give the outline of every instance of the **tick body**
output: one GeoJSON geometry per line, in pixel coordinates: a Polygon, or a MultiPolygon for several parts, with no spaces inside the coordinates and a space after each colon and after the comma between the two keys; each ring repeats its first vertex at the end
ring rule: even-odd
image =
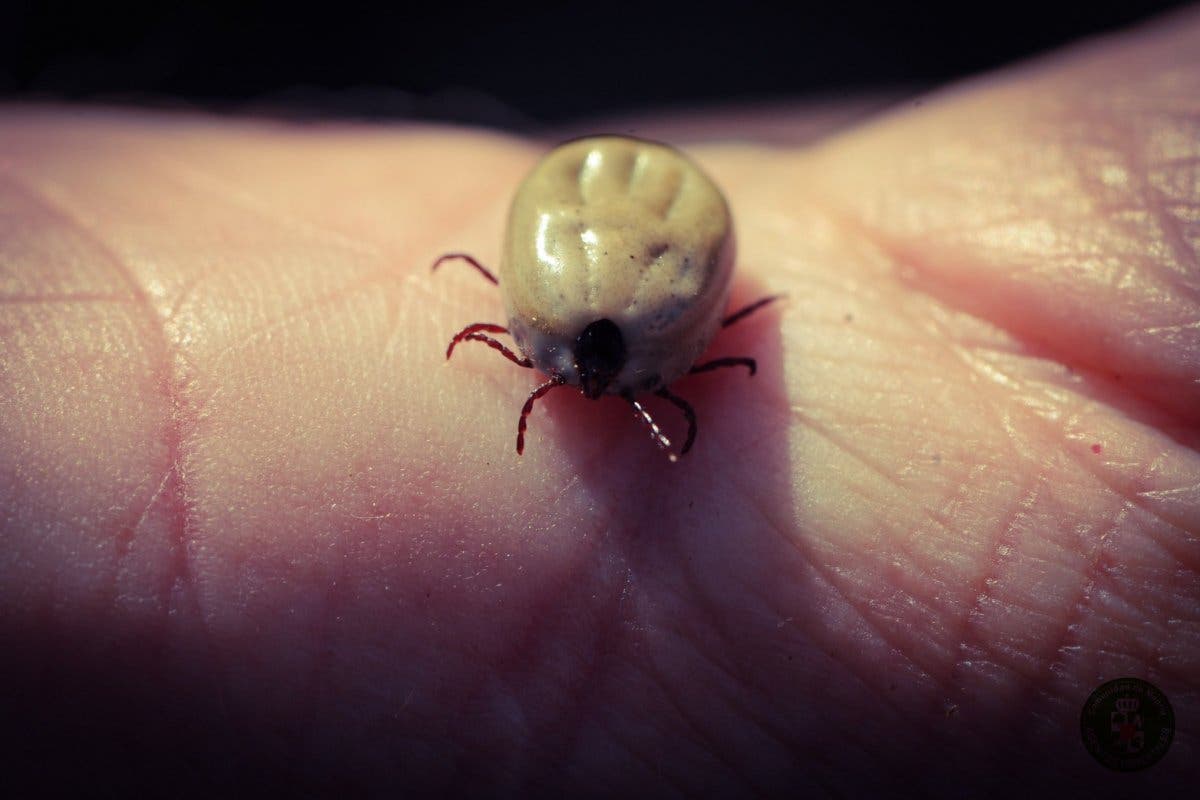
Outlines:
{"type": "MultiPolygon", "coordinates": [[[[666,388],[684,374],[733,365],[756,369],[752,358],[735,358],[695,364],[719,328],[745,317],[747,310],[722,318],[728,301],[734,256],[732,217],[720,190],[698,167],[675,149],[657,143],[615,136],[568,141],[545,156],[519,185],[510,208],[498,278],[508,315],[508,328],[483,322],[467,327],[451,340],[447,358],[459,341],[484,341],[520,366],[536,368],[550,379],[531,393],[519,419],[517,450],[522,453],[527,418],[536,399],[557,386],[576,385],[591,400],[614,393],[627,401],[661,447],[675,460],[671,445],[636,396],[651,391],[677,405],[689,422],[689,436],[679,454],[688,452],[696,436],[696,416],[689,405],[666,388]],[[506,332],[512,335],[521,357],[487,334],[506,332]]],[[[495,283],[493,274],[468,255],[453,253],[438,258],[433,267],[451,258],[463,258],[495,283]]],[[[751,311],[776,298],[771,296],[749,307],[751,311]]]]}

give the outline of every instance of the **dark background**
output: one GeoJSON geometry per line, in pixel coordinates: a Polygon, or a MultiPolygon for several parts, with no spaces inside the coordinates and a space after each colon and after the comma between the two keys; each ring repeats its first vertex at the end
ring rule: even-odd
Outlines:
{"type": "Polygon", "coordinates": [[[820,95],[833,98],[865,89],[914,89],[993,67],[1089,35],[1126,26],[1181,3],[1158,0],[896,4],[850,0],[833,3],[620,3],[595,0],[579,3],[393,3],[385,7],[338,2],[320,4],[231,2],[138,4],[49,0],[0,0],[0,98],[80,100],[357,117],[406,117],[483,123],[517,128],[620,112],[820,95]]]}

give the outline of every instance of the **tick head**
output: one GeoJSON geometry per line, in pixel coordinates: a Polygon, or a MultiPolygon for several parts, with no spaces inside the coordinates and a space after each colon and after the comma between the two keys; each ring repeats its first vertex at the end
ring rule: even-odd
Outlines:
{"type": "Polygon", "coordinates": [[[586,326],[575,341],[573,353],[580,386],[584,395],[591,399],[598,399],[621,371],[626,361],[626,350],[621,331],[615,323],[608,319],[600,319],[586,326]]]}

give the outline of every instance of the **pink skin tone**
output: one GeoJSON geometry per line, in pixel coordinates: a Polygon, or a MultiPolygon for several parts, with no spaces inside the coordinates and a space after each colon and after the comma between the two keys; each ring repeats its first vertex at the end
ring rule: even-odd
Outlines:
{"type": "MultiPolygon", "coordinates": [[[[638,135],[670,137],[694,155],[728,193],[740,244],[733,308],[773,292],[789,296],[719,334],[706,357],[754,356],[759,374],[722,369],[676,382],[701,421],[694,450],[672,466],[618,397],[593,402],[566,388],[547,394],[531,413],[523,457],[513,452],[518,409],[542,377],[468,341],[446,362],[448,338],[471,321],[505,322],[498,290],[463,263],[428,269],[437,254],[462,249],[494,267],[509,193],[547,143],[437,127],[307,127],[157,114],[10,108],[0,114],[0,622],[9,724],[23,732],[30,767],[69,759],[117,782],[240,780],[436,792],[749,796],[782,790],[849,795],[887,787],[959,795],[1010,781],[1093,796],[1170,788],[1196,773],[1200,678],[1200,185],[1200,19],[1191,14],[902,104],[852,129],[797,121],[793,140],[770,118],[770,144],[700,142],[757,133],[753,121],[633,122],[638,135]],[[1131,674],[1163,688],[1181,721],[1171,753],[1154,769],[1117,781],[1081,748],[1077,714],[1100,682],[1131,674]]],[[[645,403],[673,440],[686,433],[676,408],[654,396],[645,403]]]]}

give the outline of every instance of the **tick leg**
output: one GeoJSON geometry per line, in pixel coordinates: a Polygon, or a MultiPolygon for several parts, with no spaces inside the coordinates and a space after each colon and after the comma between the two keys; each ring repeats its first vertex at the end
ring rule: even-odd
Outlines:
{"type": "Polygon", "coordinates": [[[693,374],[700,373],[728,366],[746,366],[752,377],[756,372],[756,360],[748,357],[727,357],[717,359],[701,364],[694,366],[689,370],[689,374],[693,374]]]}
{"type": "Polygon", "coordinates": [[[765,297],[758,300],[726,317],[722,322],[722,327],[729,327],[744,318],[765,306],[777,300],[781,299],[785,295],[780,294],[765,297]]]}
{"type": "Polygon", "coordinates": [[[475,268],[486,278],[492,283],[498,285],[498,280],[494,274],[473,257],[466,253],[452,252],[443,255],[436,259],[430,270],[436,270],[439,265],[445,261],[457,259],[466,261],[475,268]]]}
{"type": "Polygon", "coordinates": [[[667,436],[663,433],[646,408],[631,395],[621,395],[633,408],[638,419],[647,425],[653,438],[660,448],[667,452],[669,460],[676,461],[678,456],[670,451],[671,442],[667,436]]]}
{"type": "Polygon", "coordinates": [[[520,358],[502,343],[478,331],[486,331],[492,333],[508,333],[507,328],[498,325],[487,323],[476,323],[466,327],[453,337],[447,349],[446,358],[450,358],[457,344],[462,341],[480,341],[495,349],[511,361],[519,366],[529,368],[533,366],[532,361],[527,358],[520,358]]]}
{"type": "Polygon", "coordinates": [[[535,401],[544,395],[552,389],[564,384],[564,380],[560,376],[556,376],[534,389],[527,399],[522,409],[519,420],[516,448],[518,455],[523,454],[525,433],[527,428],[527,418],[531,412],[535,401]]]}
{"type": "Polygon", "coordinates": [[[680,452],[681,456],[687,453],[691,448],[696,438],[698,426],[694,410],[688,402],[670,392],[664,387],[654,393],[667,400],[679,408],[684,415],[689,425],[688,435],[684,445],[680,452]]]}

